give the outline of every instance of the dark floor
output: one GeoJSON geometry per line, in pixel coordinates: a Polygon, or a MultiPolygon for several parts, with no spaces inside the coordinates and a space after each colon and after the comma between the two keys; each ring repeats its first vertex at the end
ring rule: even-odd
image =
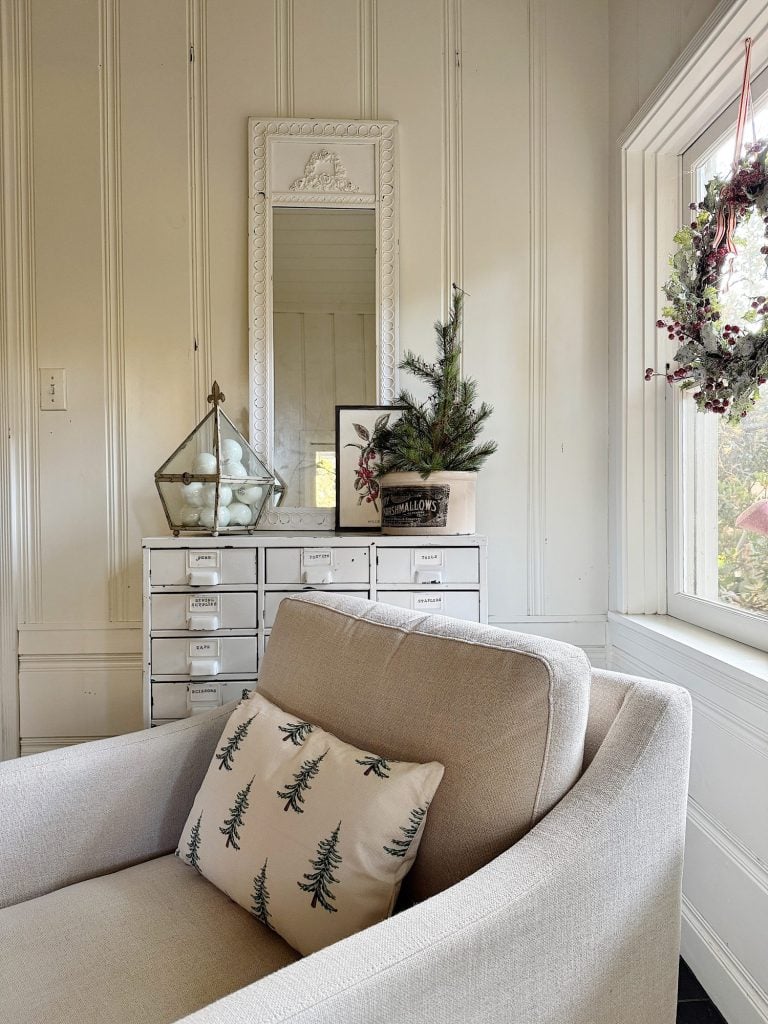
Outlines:
{"type": "Polygon", "coordinates": [[[680,963],[678,997],[677,1024],[726,1024],[725,1020],[711,1001],[702,987],[686,963],[681,959],[680,963]]]}

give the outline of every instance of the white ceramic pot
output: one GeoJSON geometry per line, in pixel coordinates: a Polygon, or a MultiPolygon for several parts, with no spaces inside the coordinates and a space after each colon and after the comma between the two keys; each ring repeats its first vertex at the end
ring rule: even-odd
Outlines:
{"type": "Polygon", "coordinates": [[[476,491],[477,472],[435,472],[425,479],[415,472],[395,472],[384,475],[380,481],[382,509],[382,533],[388,535],[462,535],[475,533],[476,491]]]}

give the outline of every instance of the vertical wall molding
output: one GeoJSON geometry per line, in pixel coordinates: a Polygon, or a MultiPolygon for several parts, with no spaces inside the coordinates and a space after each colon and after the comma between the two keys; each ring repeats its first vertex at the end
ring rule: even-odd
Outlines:
{"type": "Polygon", "coordinates": [[[39,456],[35,276],[31,12],[28,0],[0,5],[0,71],[2,152],[0,156],[2,171],[2,248],[0,384],[2,443],[0,447],[0,469],[3,473],[2,521],[0,528],[0,745],[0,757],[10,757],[18,754],[18,672],[17,650],[19,621],[38,622],[42,612],[42,575],[39,491],[39,456]]]}
{"type": "Polygon", "coordinates": [[[293,0],[275,0],[275,97],[276,117],[295,117],[294,86],[294,19],[293,0]]]}
{"type": "Polygon", "coordinates": [[[189,162],[188,171],[190,206],[190,256],[194,383],[195,418],[200,420],[208,409],[207,398],[213,378],[212,326],[211,313],[208,165],[208,116],[206,31],[207,23],[207,0],[188,0],[187,9],[189,41],[188,88],[188,158],[189,162]]]}
{"type": "Polygon", "coordinates": [[[443,15],[443,38],[444,60],[443,85],[443,182],[444,204],[443,235],[443,308],[446,314],[450,307],[452,282],[464,286],[463,223],[463,111],[462,76],[462,0],[444,0],[443,15]]]}
{"type": "Polygon", "coordinates": [[[123,282],[123,250],[120,72],[120,0],[100,0],[99,11],[100,53],[100,126],[103,324],[105,360],[105,414],[107,481],[107,552],[109,619],[116,622],[129,620],[127,576],[129,555],[126,402],[123,282]]]}
{"type": "Polygon", "coordinates": [[[372,120],[378,119],[378,19],[377,0],[359,0],[359,102],[361,119],[372,120]]]}
{"type": "Polygon", "coordinates": [[[529,373],[528,530],[528,615],[545,615],[545,567],[547,510],[546,505],[546,388],[547,366],[547,77],[546,50],[546,3],[542,0],[529,0],[529,101],[530,205],[529,373]]]}

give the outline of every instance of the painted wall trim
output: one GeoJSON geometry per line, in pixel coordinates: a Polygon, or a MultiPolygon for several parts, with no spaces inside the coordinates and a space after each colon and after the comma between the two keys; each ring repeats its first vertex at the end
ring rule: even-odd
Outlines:
{"type": "Polygon", "coordinates": [[[211,303],[211,278],[209,232],[208,145],[207,48],[206,44],[207,16],[207,0],[187,0],[187,23],[189,42],[188,87],[188,180],[189,184],[191,311],[195,418],[200,421],[208,410],[207,396],[214,378],[211,303]]]}
{"type": "Polygon", "coordinates": [[[359,117],[365,120],[378,120],[378,13],[377,0],[359,0],[359,68],[358,72],[359,84],[359,117]]]}
{"type": "Polygon", "coordinates": [[[105,407],[107,507],[107,559],[109,618],[118,622],[128,618],[128,588],[129,538],[124,313],[121,132],[120,65],[120,0],[99,0],[100,63],[101,209],[102,255],[103,323],[105,359],[105,407]]]}
{"type": "Polygon", "coordinates": [[[293,0],[275,0],[275,116],[280,117],[291,117],[295,116],[294,83],[294,13],[293,0]]]}
{"type": "Polygon", "coordinates": [[[528,357],[529,373],[528,504],[527,517],[528,545],[527,590],[528,615],[533,616],[545,614],[545,580],[547,511],[546,422],[547,334],[547,141],[547,89],[546,0],[529,0],[529,129],[530,229],[529,350],[528,357]]]}

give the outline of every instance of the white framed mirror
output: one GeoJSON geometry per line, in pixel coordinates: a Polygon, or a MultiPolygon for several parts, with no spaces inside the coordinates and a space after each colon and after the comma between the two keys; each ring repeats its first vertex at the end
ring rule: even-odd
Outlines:
{"type": "Polygon", "coordinates": [[[398,332],[398,264],[399,244],[396,122],[269,118],[249,118],[249,310],[251,443],[284,486],[279,504],[264,511],[259,529],[333,530],[335,525],[335,405],[392,404],[397,392],[398,332]]]}

